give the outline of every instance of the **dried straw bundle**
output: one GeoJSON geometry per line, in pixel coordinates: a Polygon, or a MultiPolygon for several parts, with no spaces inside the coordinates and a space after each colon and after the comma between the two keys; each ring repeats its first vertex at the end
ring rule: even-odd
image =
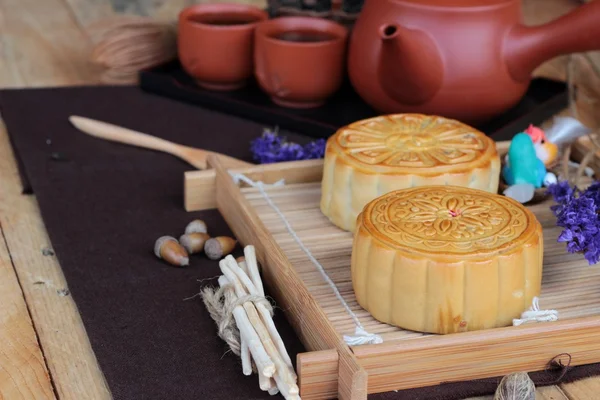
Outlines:
{"type": "MultiPolygon", "coordinates": [[[[562,178],[569,181],[572,185],[579,186],[586,181],[586,169],[591,168],[595,175],[596,179],[600,179],[600,141],[598,137],[600,130],[597,129],[596,132],[592,132],[570,144],[565,150],[562,159],[562,178]],[[580,163],[575,173],[569,173],[571,162],[570,164],[571,157],[580,163]]],[[[570,55],[566,73],[569,96],[569,108],[571,115],[575,118],[579,118],[579,107],[578,98],[575,81],[578,74],[586,65],[592,70],[591,74],[600,77],[600,70],[590,58],[584,54],[584,62],[576,62],[578,55],[570,55]]],[[[586,75],[589,80],[592,76],[586,75]]]]}
{"type": "Polygon", "coordinates": [[[494,400],[535,400],[535,394],[536,390],[533,382],[525,372],[520,372],[507,375],[501,381],[495,393],[494,400]]]}
{"type": "Polygon", "coordinates": [[[594,170],[597,179],[600,179],[600,141],[599,134],[600,136],[600,131],[589,135],[590,142],[592,143],[592,148],[589,152],[581,163],[583,166],[587,160],[585,159],[587,156],[589,161],[588,163],[590,167],[594,170]]]}
{"type": "Polygon", "coordinates": [[[582,146],[574,144],[568,147],[563,155],[563,159],[561,164],[562,170],[560,176],[561,180],[568,180],[571,185],[582,187],[587,185],[590,181],[589,177],[586,172],[589,168],[593,171],[596,179],[600,179],[600,141],[598,137],[598,133],[592,133],[579,140],[586,145],[582,146]],[[574,152],[575,158],[581,161],[575,171],[571,171],[571,164],[569,161],[574,152]]]}
{"type": "Polygon", "coordinates": [[[118,84],[128,84],[137,82],[138,73],[142,70],[174,59],[177,53],[176,38],[176,26],[170,23],[159,21],[149,17],[133,16],[121,16],[113,19],[97,22],[90,30],[93,36],[93,40],[96,44],[91,56],[92,61],[105,69],[100,79],[105,83],[118,84]]]}

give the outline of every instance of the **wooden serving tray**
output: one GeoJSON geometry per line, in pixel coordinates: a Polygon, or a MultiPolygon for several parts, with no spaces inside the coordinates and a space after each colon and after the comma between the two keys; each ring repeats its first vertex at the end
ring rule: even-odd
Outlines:
{"type": "MultiPolygon", "coordinates": [[[[319,207],[323,160],[314,160],[262,165],[229,171],[218,157],[211,157],[212,171],[196,171],[186,174],[186,203],[193,209],[217,207],[242,245],[255,245],[265,282],[278,305],[285,313],[308,352],[297,355],[300,394],[303,399],[367,399],[367,394],[434,385],[441,383],[499,376],[516,371],[535,371],[545,369],[549,361],[562,353],[570,353],[572,365],[600,362],[600,268],[589,267],[582,256],[567,254],[564,244],[555,241],[560,232],[547,202],[530,207],[544,227],[544,270],[540,305],[542,309],[555,309],[559,311],[559,321],[445,335],[432,335],[408,331],[378,322],[357,304],[352,289],[350,273],[352,234],[338,229],[321,214],[319,207]],[[342,335],[354,333],[354,323],[303,250],[288,231],[280,216],[269,204],[257,188],[235,182],[231,175],[240,173],[256,182],[271,184],[284,179],[285,185],[264,188],[269,197],[289,222],[304,245],[323,267],[366,330],[381,335],[383,344],[347,346],[342,335]]],[[[498,143],[501,152],[505,151],[506,143],[498,143]]]]}

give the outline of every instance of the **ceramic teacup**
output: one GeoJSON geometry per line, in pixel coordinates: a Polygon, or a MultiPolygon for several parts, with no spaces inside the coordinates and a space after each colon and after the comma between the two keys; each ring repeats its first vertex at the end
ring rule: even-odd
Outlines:
{"type": "Polygon", "coordinates": [[[345,61],[348,30],[342,25],[325,19],[309,17],[281,17],[259,23],[255,35],[255,76],[260,86],[276,104],[286,107],[297,108],[308,108],[320,106],[335,92],[340,88],[345,72],[345,61]]]}
{"type": "Polygon", "coordinates": [[[242,87],[253,74],[253,61],[254,33],[258,23],[268,18],[268,13],[260,8],[247,5],[231,3],[199,4],[185,8],[179,15],[178,34],[178,50],[180,62],[187,73],[196,79],[198,85],[205,88],[215,90],[233,90],[242,87]]]}

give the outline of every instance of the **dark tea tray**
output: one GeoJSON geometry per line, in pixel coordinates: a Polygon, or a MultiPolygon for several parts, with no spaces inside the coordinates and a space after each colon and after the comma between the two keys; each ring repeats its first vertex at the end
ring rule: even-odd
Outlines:
{"type": "MultiPolygon", "coordinates": [[[[349,82],[345,82],[341,89],[321,107],[301,110],[285,108],[277,105],[252,81],[244,88],[229,92],[219,92],[203,89],[197,86],[192,78],[183,70],[178,62],[173,62],[142,72],[140,78],[140,86],[144,91],[186,102],[249,119],[270,126],[275,126],[298,133],[317,138],[327,138],[339,128],[355,121],[375,116],[379,114],[363,101],[353,89],[349,82]]],[[[568,105],[568,92],[566,83],[537,77],[532,82],[523,99],[512,109],[477,128],[497,140],[508,140],[516,133],[525,129],[530,124],[539,124],[548,119],[568,105]]]]}

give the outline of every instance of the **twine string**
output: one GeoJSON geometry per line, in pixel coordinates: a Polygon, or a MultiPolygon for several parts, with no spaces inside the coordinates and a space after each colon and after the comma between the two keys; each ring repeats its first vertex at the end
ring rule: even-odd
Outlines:
{"type": "Polygon", "coordinates": [[[571,364],[572,360],[572,356],[568,353],[561,353],[552,358],[548,364],[545,370],[547,372],[552,372],[552,370],[557,371],[558,369],[559,375],[553,380],[549,383],[555,385],[561,383],[569,371],[572,369],[571,364]],[[561,357],[566,355],[567,360],[567,364],[563,364],[561,357]]]}
{"type": "Polygon", "coordinates": [[[218,336],[227,343],[234,355],[241,356],[240,333],[235,321],[233,314],[235,308],[249,302],[256,304],[261,303],[268,311],[271,316],[273,316],[273,308],[270,302],[264,296],[256,295],[247,295],[238,298],[235,293],[234,286],[230,283],[218,288],[207,287],[202,290],[201,295],[203,301],[211,317],[217,325],[218,329],[218,336]]]}
{"type": "Polygon", "coordinates": [[[558,310],[540,310],[539,305],[539,298],[534,296],[532,306],[528,311],[523,312],[520,319],[513,319],[513,326],[518,326],[526,323],[533,322],[550,322],[558,320],[558,310]]]}
{"type": "Polygon", "coordinates": [[[260,181],[256,182],[241,174],[236,174],[230,173],[235,183],[243,182],[257,189],[270,207],[275,211],[282,221],[289,233],[316,268],[335,295],[352,319],[356,326],[354,335],[344,335],[343,337],[346,344],[353,346],[368,344],[378,344],[384,341],[379,335],[367,332],[356,315],[340,293],[336,285],[331,279],[323,267],[304,244],[283,213],[273,201],[264,188],[271,186],[282,186],[286,183],[283,179],[278,181],[271,185],[267,185],[260,181]]]}

